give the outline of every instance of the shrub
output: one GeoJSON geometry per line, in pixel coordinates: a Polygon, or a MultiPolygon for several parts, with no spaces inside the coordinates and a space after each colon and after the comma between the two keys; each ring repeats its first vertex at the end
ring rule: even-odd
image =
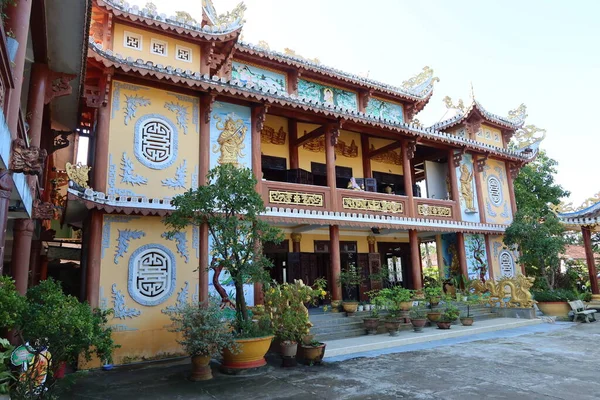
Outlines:
{"type": "Polygon", "coordinates": [[[10,329],[14,327],[25,306],[25,298],[17,292],[14,281],[9,276],[0,276],[0,329],[10,329]]]}
{"type": "Polygon", "coordinates": [[[414,307],[413,306],[409,312],[409,316],[411,320],[416,319],[426,319],[427,317],[427,312],[425,308],[420,304],[418,306],[414,307]]]}
{"type": "Polygon", "coordinates": [[[577,299],[577,295],[574,291],[566,289],[557,289],[553,290],[544,290],[536,291],[532,292],[534,300],[541,302],[551,302],[572,301],[577,299]]]}
{"type": "Polygon", "coordinates": [[[460,310],[450,302],[447,302],[444,310],[441,316],[440,320],[444,322],[452,322],[456,320],[458,318],[460,314],[460,310]]]}

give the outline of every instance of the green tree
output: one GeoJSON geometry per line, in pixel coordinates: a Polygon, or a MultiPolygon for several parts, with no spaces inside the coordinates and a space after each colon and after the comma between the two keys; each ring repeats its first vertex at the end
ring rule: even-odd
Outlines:
{"type": "Polygon", "coordinates": [[[556,183],[554,177],[558,163],[547,156],[545,152],[541,151],[536,160],[523,167],[514,182],[515,195],[518,209],[513,222],[505,232],[504,243],[508,246],[517,246],[521,253],[520,262],[525,265],[527,274],[540,277],[550,289],[554,289],[560,272],[560,262],[559,255],[564,252],[567,239],[564,234],[564,229],[558,219],[550,210],[549,204],[559,204],[561,197],[566,197],[570,194],[556,183]]]}
{"type": "Polygon", "coordinates": [[[230,164],[223,164],[212,169],[207,176],[208,184],[175,197],[172,201],[175,211],[165,218],[165,223],[170,230],[167,235],[171,236],[190,225],[199,226],[206,222],[212,239],[212,260],[209,268],[215,270],[222,268],[228,271],[234,283],[236,291],[235,305],[237,326],[240,330],[250,322],[243,290],[243,284],[254,282],[267,282],[269,275],[265,269],[272,266],[271,262],[263,255],[260,242],[280,243],[283,238],[280,229],[271,226],[258,217],[266,211],[263,200],[255,188],[257,182],[251,170],[246,168],[240,169],[230,164]]]}

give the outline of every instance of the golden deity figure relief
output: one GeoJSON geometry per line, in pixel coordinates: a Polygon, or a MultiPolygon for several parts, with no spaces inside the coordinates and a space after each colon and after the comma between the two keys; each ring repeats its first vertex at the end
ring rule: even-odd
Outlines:
{"type": "Polygon", "coordinates": [[[221,131],[216,144],[213,145],[212,151],[215,153],[220,153],[220,158],[216,161],[220,164],[232,164],[237,167],[240,167],[239,159],[245,156],[243,150],[245,147],[244,141],[246,136],[247,128],[241,118],[240,120],[234,112],[227,115],[225,122],[217,115],[213,115],[213,118],[217,120],[216,124],[216,128],[221,131]]]}
{"type": "Polygon", "coordinates": [[[66,173],[69,179],[81,187],[86,189],[89,188],[88,184],[89,176],[89,171],[93,168],[89,166],[84,165],[80,162],[74,165],[67,161],[66,166],[66,173]]]}
{"type": "Polygon", "coordinates": [[[476,212],[474,205],[474,198],[472,181],[473,179],[473,173],[469,169],[466,164],[462,164],[460,167],[461,176],[460,174],[460,186],[461,196],[465,203],[465,212],[470,213],[476,212]]]}

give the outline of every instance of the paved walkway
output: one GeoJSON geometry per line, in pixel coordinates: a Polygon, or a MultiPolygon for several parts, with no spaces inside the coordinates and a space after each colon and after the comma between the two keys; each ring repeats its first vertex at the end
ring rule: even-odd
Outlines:
{"type": "Polygon", "coordinates": [[[120,369],[108,372],[96,371],[81,380],[64,399],[311,399],[388,399],[407,398],[430,399],[596,399],[600,397],[600,385],[597,381],[597,366],[600,359],[600,322],[589,324],[558,323],[538,325],[480,334],[472,337],[453,338],[366,353],[364,357],[332,362],[333,359],[321,366],[282,369],[275,358],[263,373],[250,376],[224,376],[215,371],[215,380],[195,383],[185,380],[190,365],[187,361],[152,367],[120,369]]]}

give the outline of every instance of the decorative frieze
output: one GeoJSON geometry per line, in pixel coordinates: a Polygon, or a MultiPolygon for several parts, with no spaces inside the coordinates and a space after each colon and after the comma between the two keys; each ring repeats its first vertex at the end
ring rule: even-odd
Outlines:
{"type": "Polygon", "coordinates": [[[145,232],[138,230],[134,230],[126,229],[122,230],[118,229],[119,235],[117,239],[117,248],[115,252],[114,261],[115,265],[119,263],[119,258],[123,257],[127,252],[129,248],[129,241],[133,239],[139,239],[145,236],[145,232]]]}
{"type": "Polygon", "coordinates": [[[162,185],[173,189],[184,188],[186,187],[187,167],[187,160],[184,160],[182,164],[176,168],[175,178],[166,178],[161,181],[162,185]]]}
{"type": "Polygon", "coordinates": [[[168,233],[164,233],[160,236],[169,240],[175,240],[176,244],[177,251],[180,256],[185,259],[185,263],[189,263],[189,256],[188,241],[186,235],[187,234],[183,231],[176,232],[170,239],[168,233]]]}
{"type": "Polygon", "coordinates": [[[361,210],[399,214],[403,214],[403,204],[400,202],[398,202],[383,200],[356,198],[342,197],[342,206],[344,209],[357,210],[361,210]]]}
{"type": "Polygon", "coordinates": [[[122,164],[121,171],[122,169],[121,180],[122,183],[129,184],[133,186],[138,185],[143,185],[147,184],[148,179],[140,175],[134,173],[134,168],[132,160],[128,156],[127,158],[126,152],[123,152],[121,165],[122,164]]]}
{"type": "Polygon", "coordinates": [[[141,311],[135,308],[130,308],[125,305],[125,298],[122,292],[117,289],[117,284],[112,284],[112,294],[114,307],[114,318],[123,319],[132,318],[137,317],[141,315],[141,311]]]}
{"type": "Polygon", "coordinates": [[[277,132],[276,132],[274,128],[268,126],[264,126],[261,131],[261,142],[270,144],[279,145],[285,145],[287,133],[283,129],[281,126],[277,132]]]}
{"type": "Polygon", "coordinates": [[[300,205],[304,206],[323,207],[324,205],[324,195],[317,193],[306,193],[286,191],[274,190],[269,190],[269,202],[277,204],[300,205]]]}
{"type": "Polygon", "coordinates": [[[452,217],[452,211],[451,207],[442,206],[438,206],[423,204],[418,204],[417,209],[419,215],[427,216],[446,217],[452,217]]]}
{"type": "Polygon", "coordinates": [[[44,167],[47,154],[46,150],[38,147],[28,147],[23,139],[19,138],[12,141],[12,151],[9,168],[12,173],[22,173],[26,175],[41,175],[44,167]]]}
{"type": "Polygon", "coordinates": [[[150,99],[145,98],[141,96],[135,95],[130,95],[132,96],[125,95],[125,109],[124,124],[127,126],[131,119],[135,117],[138,106],[147,106],[151,104],[150,99]]]}
{"type": "Polygon", "coordinates": [[[54,219],[55,215],[55,208],[54,204],[48,202],[44,202],[38,199],[35,199],[33,205],[32,218],[42,220],[49,220],[54,219]]]}
{"type": "Polygon", "coordinates": [[[176,121],[178,126],[182,128],[184,134],[187,134],[188,129],[187,124],[188,111],[186,107],[178,103],[172,102],[166,102],[164,107],[170,111],[174,112],[176,115],[176,121]]]}

